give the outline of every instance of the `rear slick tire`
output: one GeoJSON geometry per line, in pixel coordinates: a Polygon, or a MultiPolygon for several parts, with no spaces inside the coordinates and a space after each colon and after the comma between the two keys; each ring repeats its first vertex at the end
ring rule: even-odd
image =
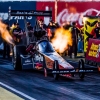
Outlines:
{"type": "Polygon", "coordinates": [[[25,55],[26,53],[25,49],[26,51],[26,46],[22,45],[15,45],[13,48],[12,62],[13,64],[14,70],[22,70],[22,67],[20,54],[21,54],[25,55]]]}

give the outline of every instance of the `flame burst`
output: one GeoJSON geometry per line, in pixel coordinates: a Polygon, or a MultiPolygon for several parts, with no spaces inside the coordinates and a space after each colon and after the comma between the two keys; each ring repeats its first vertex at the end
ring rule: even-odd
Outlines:
{"type": "Polygon", "coordinates": [[[51,41],[53,46],[57,52],[62,53],[66,50],[68,49],[68,45],[72,46],[70,45],[72,45],[72,40],[70,31],[66,30],[62,28],[60,28],[55,31],[55,35],[53,39],[51,41]]]}
{"type": "Polygon", "coordinates": [[[2,22],[1,20],[0,23],[0,33],[2,38],[7,42],[13,45],[14,45],[12,36],[10,34],[8,30],[7,29],[7,25],[2,22]]]}

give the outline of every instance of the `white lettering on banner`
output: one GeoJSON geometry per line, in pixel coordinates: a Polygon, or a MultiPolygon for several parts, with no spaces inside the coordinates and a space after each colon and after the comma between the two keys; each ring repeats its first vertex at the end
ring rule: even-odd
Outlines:
{"type": "MultiPolygon", "coordinates": [[[[7,20],[8,18],[8,13],[0,13],[0,18],[4,20],[7,20]]],[[[13,20],[13,19],[16,20],[21,20],[25,18],[22,16],[11,16],[10,19],[13,20]]],[[[30,20],[32,19],[32,16],[28,16],[27,19],[30,20]]]]}
{"type": "Polygon", "coordinates": [[[0,13],[0,18],[4,20],[7,20],[8,18],[8,13],[0,13]]]}
{"type": "MultiPolygon", "coordinates": [[[[16,19],[21,20],[25,18],[22,16],[11,16],[10,20],[11,19],[12,20],[13,19],[18,20],[16,19]]],[[[26,17],[29,21],[30,20],[32,19],[32,16],[26,17]]]]}
{"type": "Polygon", "coordinates": [[[92,9],[88,9],[85,11],[80,13],[76,12],[78,13],[69,13],[69,10],[68,9],[64,9],[58,14],[57,19],[57,20],[59,24],[60,25],[65,22],[69,21],[70,22],[77,21],[80,26],[84,24],[83,23],[82,20],[84,15],[93,15],[94,12],[96,17],[97,16],[100,14],[100,11],[99,11],[95,9],[91,8],[92,9]]]}

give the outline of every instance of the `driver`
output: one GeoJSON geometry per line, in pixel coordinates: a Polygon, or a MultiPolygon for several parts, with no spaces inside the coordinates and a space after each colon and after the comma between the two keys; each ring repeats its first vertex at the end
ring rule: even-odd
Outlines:
{"type": "Polygon", "coordinates": [[[34,29],[34,36],[36,37],[36,41],[43,39],[47,39],[47,35],[46,28],[45,24],[44,24],[42,19],[36,21],[36,25],[34,29]]]}

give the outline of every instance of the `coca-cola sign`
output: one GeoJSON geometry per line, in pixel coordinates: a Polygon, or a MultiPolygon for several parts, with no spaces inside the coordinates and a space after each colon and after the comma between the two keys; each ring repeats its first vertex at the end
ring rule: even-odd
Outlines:
{"type": "MultiPolygon", "coordinates": [[[[98,16],[100,12],[100,2],[94,2],[96,1],[92,2],[59,2],[58,0],[57,6],[58,4],[57,11],[57,20],[60,25],[64,22],[69,21],[77,21],[78,25],[80,25],[81,27],[82,23],[82,19],[84,15],[91,15],[98,16]]],[[[36,9],[39,10],[46,10],[47,5],[49,8],[49,10],[52,9],[52,17],[54,21],[55,17],[55,3],[53,2],[37,2],[37,4],[36,9]]]]}
{"type": "Polygon", "coordinates": [[[100,11],[92,8],[88,9],[86,11],[79,13],[78,12],[76,13],[71,12],[71,13],[67,10],[69,9],[65,9],[60,12],[57,17],[57,20],[59,24],[60,25],[65,22],[78,22],[78,23],[81,27],[83,24],[83,16],[87,15],[90,16],[92,15],[97,16],[100,14],[100,11]]]}

